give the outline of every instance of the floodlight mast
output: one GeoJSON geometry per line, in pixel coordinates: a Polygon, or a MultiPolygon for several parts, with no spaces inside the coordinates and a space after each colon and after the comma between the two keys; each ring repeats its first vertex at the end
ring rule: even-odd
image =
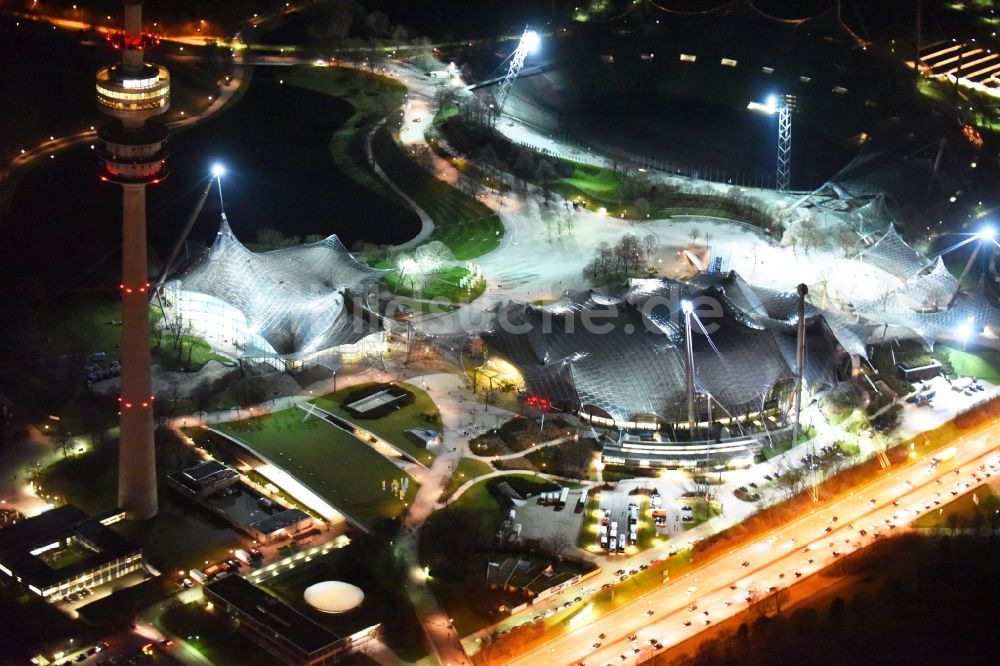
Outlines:
{"type": "Polygon", "coordinates": [[[968,260],[959,278],[955,291],[949,304],[949,308],[957,298],[961,288],[962,283],[973,266],[981,250],[984,241],[992,243],[996,243],[995,239],[996,233],[995,229],[988,225],[975,234],[976,246],[968,260]]]}
{"type": "Polygon", "coordinates": [[[791,113],[795,108],[796,100],[793,95],[769,95],[765,103],[753,102],[748,103],[748,110],[769,115],[778,114],[778,143],[776,169],[776,188],[778,192],[785,193],[789,192],[790,178],[791,150],[791,113]]]}
{"type": "Polygon", "coordinates": [[[685,317],[686,366],[686,382],[687,412],[690,442],[694,440],[696,423],[694,400],[694,362],[692,332],[692,326],[693,304],[688,300],[681,301],[681,307],[685,317]]]}
{"type": "Polygon", "coordinates": [[[507,73],[498,88],[494,113],[494,118],[499,118],[509,95],[514,82],[523,68],[527,54],[535,50],[540,40],[537,32],[526,26],[519,41],[518,46],[513,55],[507,73]]]}
{"type": "Polygon", "coordinates": [[[789,192],[790,178],[791,146],[791,106],[783,96],[777,105],[778,123],[778,145],[776,173],[777,190],[781,193],[789,192]]]}

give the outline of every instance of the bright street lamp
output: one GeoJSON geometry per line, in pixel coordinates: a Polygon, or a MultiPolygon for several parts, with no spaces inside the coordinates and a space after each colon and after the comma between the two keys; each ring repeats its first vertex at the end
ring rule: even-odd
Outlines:
{"type": "Polygon", "coordinates": [[[211,168],[211,175],[215,178],[221,178],[225,173],[225,167],[220,163],[214,163],[211,168]]]}

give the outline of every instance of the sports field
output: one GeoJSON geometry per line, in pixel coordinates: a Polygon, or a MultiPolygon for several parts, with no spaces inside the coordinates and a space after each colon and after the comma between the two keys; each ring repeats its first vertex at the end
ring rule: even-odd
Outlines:
{"type": "Polygon", "coordinates": [[[415,395],[413,402],[397,409],[385,416],[375,419],[360,419],[353,416],[340,406],[349,394],[374,386],[372,383],[349,387],[323,396],[314,401],[318,407],[371,432],[389,442],[401,450],[414,457],[426,466],[433,464],[435,454],[417,445],[404,435],[405,431],[411,429],[432,429],[440,432],[442,429],[439,412],[433,401],[426,392],[411,384],[402,384],[403,388],[415,395]]]}
{"type": "Polygon", "coordinates": [[[242,441],[284,469],[347,516],[367,528],[373,527],[380,519],[400,516],[416,494],[418,484],[411,479],[403,502],[392,494],[392,480],[399,482],[406,474],[370,447],[346,432],[296,407],[266,416],[218,425],[218,429],[242,441]]]}

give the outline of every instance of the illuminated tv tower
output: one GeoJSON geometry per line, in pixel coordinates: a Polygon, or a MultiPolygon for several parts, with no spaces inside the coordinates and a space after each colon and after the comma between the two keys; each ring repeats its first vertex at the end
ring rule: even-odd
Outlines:
{"type": "Polygon", "coordinates": [[[99,130],[100,180],[123,186],[123,210],[122,277],[121,281],[122,311],[119,480],[118,503],[130,520],[143,520],[153,517],[157,511],[157,497],[153,427],[153,396],[151,382],[149,330],[145,190],[147,185],[160,182],[167,174],[167,127],[154,119],[169,109],[170,81],[166,68],[144,62],[143,50],[158,43],[155,37],[142,31],[141,0],[124,0],[124,32],[110,36],[111,43],[122,52],[122,62],[102,69],[96,75],[98,110],[114,118],[99,130]]]}

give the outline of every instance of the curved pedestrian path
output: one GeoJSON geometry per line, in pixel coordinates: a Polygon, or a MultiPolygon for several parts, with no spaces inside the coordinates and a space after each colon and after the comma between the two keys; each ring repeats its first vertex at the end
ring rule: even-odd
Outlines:
{"type": "Polygon", "coordinates": [[[471,453],[468,456],[485,462],[513,459],[525,456],[534,451],[551,446],[563,443],[570,440],[568,436],[554,439],[530,447],[524,451],[500,455],[482,455],[471,453]]]}
{"type": "Polygon", "coordinates": [[[403,201],[416,213],[421,222],[421,228],[417,235],[408,240],[393,247],[397,250],[410,249],[426,241],[434,231],[435,226],[431,217],[423,208],[392,181],[380,166],[374,154],[373,145],[374,133],[384,126],[385,118],[366,134],[365,145],[366,159],[378,177],[403,201]]]}
{"type": "Polygon", "coordinates": [[[584,488],[589,488],[597,485],[596,482],[588,481],[546,473],[533,472],[526,470],[498,470],[486,474],[475,477],[464,483],[451,495],[444,502],[438,502],[438,508],[442,508],[455,501],[470,488],[476,484],[487,479],[496,477],[517,475],[521,476],[528,475],[532,475],[550,481],[572,483],[584,488]]]}

